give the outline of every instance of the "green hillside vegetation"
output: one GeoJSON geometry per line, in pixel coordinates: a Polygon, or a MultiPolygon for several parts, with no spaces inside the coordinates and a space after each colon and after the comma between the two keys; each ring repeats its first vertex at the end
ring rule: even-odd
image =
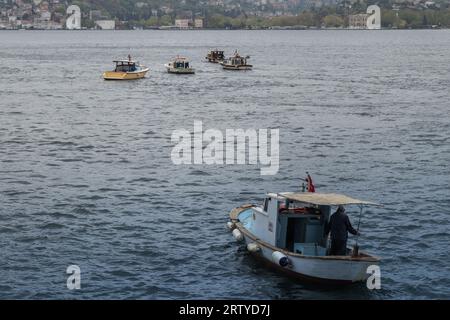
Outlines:
{"type": "MultiPolygon", "coordinates": [[[[339,28],[348,26],[348,14],[364,13],[368,3],[362,1],[354,4],[351,10],[338,5],[302,10],[295,15],[289,15],[270,17],[253,16],[248,14],[243,10],[232,12],[226,12],[216,7],[198,7],[198,1],[186,1],[186,5],[179,5],[178,1],[144,0],[76,0],[72,2],[79,5],[84,13],[90,10],[102,10],[108,17],[127,22],[127,27],[133,26],[147,28],[147,27],[168,26],[173,24],[176,18],[184,18],[186,12],[190,12],[192,16],[202,17],[205,21],[205,27],[212,28],[226,28],[231,29],[252,28],[287,27],[297,26],[312,27],[332,27],[339,28]],[[166,14],[157,9],[166,4],[176,9],[172,12],[166,14]],[[135,4],[139,2],[148,4],[139,8],[135,4]],[[152,16],[152,10],[158,10],[158,16],[152,16]]],[[[450,27],[450,9],[447,4],[439,8],[420,9],[402,8],[397,12],[391,9],[389,3],[382,4],[382,26],[386,28],[424,28],[432,26],[450,27]]]]}
{"type": "MultiPolygon", "coordinates": [[[[182,1],[168,0],[72,0],[70,1],[60,1],[60,5],[50,8],[54,12],[58,12],[61,16],[65,15],[65,8],[70,4],[79,5],[83,13],[82,22],[84,27],[90,28],[95,26],[95,22],[90,20],[89,11],[94,10],[100,12],[103,19],[115,19],[119,28],[148,28],[173,25],[176,18],[203,18],[205,28],[222,28],[233,29],[250,28],[292,27],[313,28],[323,27],[334,28],[343,28],[348,26],[348,14],[365,13],[367,6],[373,3],[380,5],[382,9],[382,28],[409,28],[450,27],[450,0],[436,0],[436,4],[427,8],[424,2],[420,3],[404,2],[398,7],[398,11],[392,10],[392,3],[388,0],[359,0],[349,8],[342,0],[335,5],[309,8],[297,7],[290,13],[279,16],[272,14],[254,14],[257,7],[248,2],[242,2],[240,9],[203,5],[207,1],[189,0],[182,1]]],[[[4,0],[0,3],[0,7],[13,7],[15,3],[11,0],[4,0]]],[[[26,3],[32,3],[32,0],[22,0],[26,3]]],[[[270,5],[265,11],[270,13],[270,5]]]]}

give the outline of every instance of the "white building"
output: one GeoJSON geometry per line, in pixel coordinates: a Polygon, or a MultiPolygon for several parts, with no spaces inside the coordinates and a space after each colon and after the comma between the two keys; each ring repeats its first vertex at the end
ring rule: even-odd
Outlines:
{"type": "Polygon", "coordinates": [[[377,30],[381,29],[381,8],[375,5],[372,5],[367,8],[366,13],[362,14],[349,15],[349,29],[362,29],[377,30]]]}
{"type": "Polygon", "coordinates": [[[95,23],[100,29],[105,30],[114,30],[115,28],[115,20],[99,20],[95,21],[95,23]]]}
{"type": "Polygon", "coordinates": [[[352,29],[366,29],[367,27],[367,21],[368,15],[366,14],[356,14],[354,15],[349,15],[349,28],[352,29]]]}
{"type": "Polygon", "coordinates": [[[175,27],[178,28],[183,29],[187,29],[189,28],[189,24],[190,20],[188,19],[176,19],[175,22],[175,27]]]}
{"type": "Polygon", "coordinates": [[[203,28],[203,19],[195,19],[194,24],[195,28],[203,28]]]}

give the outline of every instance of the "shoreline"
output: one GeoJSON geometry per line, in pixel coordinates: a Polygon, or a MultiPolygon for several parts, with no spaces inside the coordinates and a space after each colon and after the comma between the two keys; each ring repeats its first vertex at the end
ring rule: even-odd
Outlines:
{"type": "Polygon", "coordinates": [[[329,30],[338,31],[402,31],[425,30],[450,30],[450,28],[445,27],[433,28],[392,28],[370,29],[346,28],[286,28],[282,27],[280,28],[246,28],[238,29],[216,28],[208,28],[196,29],[192,28],[188,29],[162,28],[131,29],[110,29],[106,30],[98,29],[83,29],[79,30],[59,29],[38,29],[34,28],[26,29],[22,28],[18,29],[0,29],[0,31],[63,31],[72,32],[95,31],[101,32],[110,31],[186,31],[253,31],[331,31],[329,30]]]}

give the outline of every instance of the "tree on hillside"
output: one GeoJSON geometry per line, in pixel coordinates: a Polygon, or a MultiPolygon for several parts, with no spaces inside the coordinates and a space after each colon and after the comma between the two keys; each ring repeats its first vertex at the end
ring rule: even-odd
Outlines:
{"type": "Polygon", "coordinates": [[[340,17],[336,15],[328,15],[324,17],[323,22],[326,27],[343,27],[344,25],[344,20],[340,17]]]}
{"type": "Polygon", "coordinates": [[[173,24],[172,19],[169,15],[164,15],[160,18],[159,23],[162,26],[169,26],[173,24]]]}

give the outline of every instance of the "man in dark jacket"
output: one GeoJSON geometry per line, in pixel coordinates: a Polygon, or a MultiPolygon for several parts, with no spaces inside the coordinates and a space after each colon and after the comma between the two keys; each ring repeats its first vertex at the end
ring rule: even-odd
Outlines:
{"type": "Polygon", "coordinates": [[[355,230],[352,226],[348,217],[345,213],[345,208],[340,205],[335,213],[331,217],[329,222],[326,226],[325,231],[327,237],[331,230],[331,246],[329,255],[346,255],[347,242],[348,236],[348,232],[354,235],[359,235],[359,232],[355,230]]]}

